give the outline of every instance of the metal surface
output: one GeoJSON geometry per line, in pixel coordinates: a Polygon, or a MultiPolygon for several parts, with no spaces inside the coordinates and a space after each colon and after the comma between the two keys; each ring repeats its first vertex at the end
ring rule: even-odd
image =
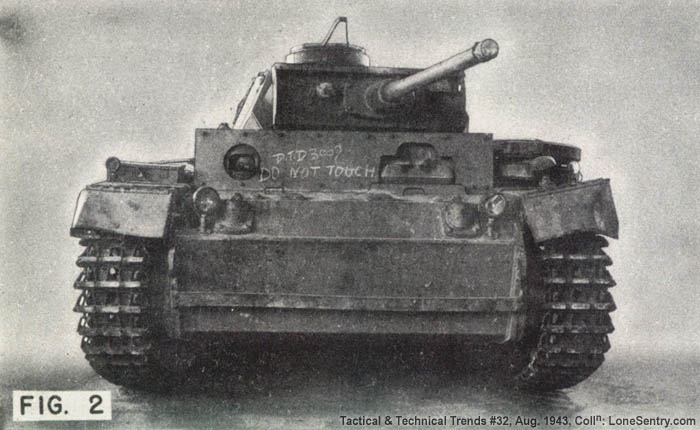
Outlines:
{"type": "Polygon", "coordinates": [[[438,241],[418,240],[353,239],[331,238],[324,240],[313,237],[299,238],[233,236],[229,237],[189,235],[177,237],[174,271],[179,291],[219,291],[251,293],[298,294],[337,296],[455,298],[478,297],[487,298],[517,296],[520,287],[514,277],[518,263],[513,242],[480,243],[476,241],[451,239],[438,241]]]}
{"type": "Polygon", "coordinates": [[[431,183],[438,184],[455,184],[455,173],[454,162],[451,157],[440,157],[432,145],[424,143],[407,142],[398,147],[395,156],[382,156],[380,164],[380,181],[387,183],[398,183],[421,184],[431,183]]]}
{"type": "Polygon", "coordinates": [[[115,233],[137,237],[154,238],[160,238],[167,235],[173,201],[174,189],[163,187],[152,187],[131,185],[127,187],[117,185],[102,184],[98,186],[91,186],[82,191],[79,196],[71,229],[72,234],[76,235],[79,230],[91,230],[115,233]]]}
{"type": "Polygon", "coordinates": [[[202,292],[177,292],[176,299],[176,306],[183,307],[216,307],[249,308],[302,309],[335,310],[389,311],[404,312],[456,312],[460,313],[507,312],[516,312],[523,306],[520,297],[502,297],[484,298],[480,297],[458,298],[426,297],[389,297],[375,296],[369,297],[322,295],[295,294],[247,293],[232,293],[224,291],[202,292]]]}
{"type": "Polygon", "coordinates": [[[334,23],[321,44],[305,44],[292,50],[287,57],[287,63],[307,65],[317,63],[335,66],[335,70],[304,67],[299,68],[275,66],[273,70],[275,78],[275,125],[285,128],[334,128],[355,129],[363,127],[393,129],[425,129],[433,131],[459,131],[460,123],[458,116],[447,121],[440,121],[441,116],[454,111],[449,107],[456,107],[461,115],[463,104],[452,102],[449,92],[459,94],[458,100],[463,99],[462,84],[463,70],[496,57],[498,53],[498,44],[489,38],[479,42],[469,49],[423,70],[414,70],[409,75],[395,68],[395,75],[389,79],[378,80],[371,74],[372,70],[353,70],[339,75],[338,67],[351,65],[368,66],[370,61],[363,49],[349,44],[346,18],[340,17],[334,23]],[[345,23],[346,44],[328,42],[340,22],[345,23]],[[429,97],[415,91],[445,79],[429,97]],[[342,112],[336,106],[345,110],[339,121],[333,121],[333,115],[325,115],[329,110],[337,116],[342,112]],[[306,108],[309,112],[297,112],[288,103],[294,103],[299,108],[306,108]],[[315,85],[323,85],[324,91],[311,91],[315,85]],[[446,82],[448,77],[459,80],[458,84],[446,82]],[[314,99],[311,104],[302,99],[310,97],[314,99]],[[364,121],[358,121],[353,115],[364,117],[364,121]],[[406,98],[411,93],[414,97],[406,98]]]}
{"type": "Polygon", "coordinates": [[[328,333],[383,333],[466,334],[492,337],[491,341],[505,341],[518,335],[517,327],[522,325],[520,278],[523,268],[522,254],[512,241],[485,242],[457,240],[397,240],[358,238],[353,239],[308,237],[290,238],[252,236],[236,238],[219,235],[179,237],[175,248],[172,277],[177,281],[171,285],[172,306],[178,310],[171,333],[238,331],[328,333]],[[478,270],[484,266],[492,267],[489,273],[478,270]],[[450,314],[462,314],[460,319],[450,314]]]}
{"type": "Polygon", "coordinates": [[[166,185],[170,185],[187,182],[189,178],[185,169],[185,164],[190,160],[173,161],[173,165],[169,165],[162,163],[143,163],[128,161],[121,161],[112,156],[111,160],[117,160],[118,164],[118,169],[111,171],[108,165],[107,181],[113,182],[150,183],[166,185]]]}
{"type": "Polygon", "coordinates": [[[345,67],[320,64],[282,64],[273,65],[274,117],[271,128],[290,130],[301,129],[327,130],[332,129],[338,130],[460,132],[466,129],[467,121],[463,80],[463,73],[447,75],[438,81],[418,89],[399,104],[386,106],[374,102],[379,87],[388,81],[404,78],[421,70],[419,69],[345,67]]]}
{"type": "Polygon", "coordinates": [[[523,197],[523,206],[526,220],[536,241],[539,242],[579,232],[590,232],[604,234],[613,238],[618,238],[618,222],[609,182],[606,178],[569,186],[531,193],[523,197]]]}
{"type": "Polygon", "coordinates": [[[331,26],[327,34],[321,43],[308,43],[292,48],[286,58],[286,62],[292,64],[300,64],[323,63],[332,64],[336,66],[369,66],[370,60],[363,48],[349,43],[348,22],[346,17],[338,17],[331,26]],[[344,23],[345,33],[345,43],[329,43],[330,39],[340,23],[344,23]]]}
{"type": "Polygon", "coordinates": [[[476,342],[505,342],[515,337],[513,314],[501,313],[497,314],[487,313],[469,314],[468,319],[461,313],[428,312],[422,313],[368,311],[364,312],[316,310],[277,309],[255,308],[247,309],[225,308],[189,308],[181,311],[182,331],[184,336],[188,334],[195,336],[199,333],[241,333],[245,332],[288,333],[345,334],[366,334],[399,335],[403,334],[426,335],[453,334],[469,335],[470,339],[476,342]]]}
{"type": "Polygon", "coordinates": [[[237,129],[246,129],[253,130],[270,128],[272,123],[272,102],[265,97],[269,94],[269,89],[272,84],[272,77],[270,71],[265,71],[259,73],[253,80],[244,98],[239,105],[237,109],[232,128],[237,129]]]}
{"type": "Polygon", "coordinates": [[[395,133],[324,131],[254,131],[238,130],[198,129],[196,133],[195,152],[195,184],[205,183],[219,190],[241,189],[247,191],[275,188],[290,191],[327,191],[340,192],[353,190],[366,191],[374,184],[379,182],[380,163],[383,156],[395,156],[401,144],[408,142],[419,142],[432,145],[438,157],[449,157],[454,165],[454,183],[462,185],[467,189],[483,189],[492,186],[493,168],[492,149],[488,135],[447,133],[395,133]],[[249,180],[235,180],[226,173],[223,162],[224,155],[232,146],[244,144],[254,147],[260,155],[260,173],[249,180]]]}
{"type": "Polygon", "coordinates": [[[487,39],[478,42],[471,48],[416,73],[404,78],[385,83],[378,90],[378,101],[386,103],[392,103],[396,102],[406,95],[419,88],[442,79],[447,76],[455,74],[472,67],[477,64],[488,61],[496,57],[498,53],[498,45],[493,39],[487,39]]]}
{"type": "Polygon", "coordinates": [[[499,159],[516,160],[528,160],[540,156],[551,156],[561,164],[566,164],[572,161],[580,161],[581,157],[581,150],[577,147],[561,143],[547,142],[539,140],[493,140],[495,154],[499,159]]]}
{"type": "Polygon", "coordinates": [[[348,21],[346,17],[341,17],[336,18],[336,19],[331,26],[328,32],[321,43],[323,45],[327,45],[331,38],[337,27],[340,23],[344,23],[346,44],[349,44],[348,21]]]}
{"type": "Polygon", "coordinates": [[[370,64],[370,59],[364,48],[355,45],[335,43],[325,44],[307,43],[291,49],[285,60],[287,64],[331,64],[343,66],[357,66],[368,67],[370,64]]]}
{"type": "Polygon", "coordinates": [[[442,215],[447,209],[447,202],[414,199],[413,201],[399,200],[343,200],[341,195],[328,195],[328,199],[284,199],[276,200],[248,199],[249,203],[255,216],[255,225],[254,232],[262,237],[299,237],[316,238],[320,241],[341,238],[353,238],[360,240],[367,238],[380,238],[386,240],[401,238],[418,240],[423,239],[429,240],[444,238],[442,215]]]}

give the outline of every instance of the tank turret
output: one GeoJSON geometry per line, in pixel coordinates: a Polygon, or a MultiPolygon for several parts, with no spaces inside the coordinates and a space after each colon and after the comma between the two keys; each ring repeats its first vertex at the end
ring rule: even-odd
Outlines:
{"type": "Polygon", "coordinates": [[[425,69],[415,69],[392,67],[370,67],[370,59],[364,48],[349,43],[347,18],[339,17],[334,22],[324,39],[319,43],[306,43],[292,48],[284,63],[277,63],[256,78],[245,100],[240,104],[233,129],[312,129],[458,132],[467,131],[468,125],[463,80],[466,69],[495,58],[498,53],[498,45],[492,38],[475,43],[471,48],[425,69]],[[345,43],[330,43],[341,22],[345,28],[345,43]]]}

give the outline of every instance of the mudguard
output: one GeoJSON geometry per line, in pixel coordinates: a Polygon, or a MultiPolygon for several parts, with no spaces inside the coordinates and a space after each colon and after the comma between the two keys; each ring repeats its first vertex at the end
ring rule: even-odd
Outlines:
{"type": "Polygon", "coordinates": [[[71,236],[80,236],[82,232],[88,230],[146,238],[163,238],[169,230],[172,210],[176,197],[185,187],[179,186],[168,186],[144,184],[109,183],[105,182],[87,186],[79,195],[71,229],[71,236]]]}
{"type": "Polygon", "coordinates": [[[540,242],[578,232],[589,232],[601,234],[614,238],[618,238],[618,220],[608,179],[598,179],[569,186],[531,193],[524,196],[522,202],[526,220],[536,242],[540,242]]]}

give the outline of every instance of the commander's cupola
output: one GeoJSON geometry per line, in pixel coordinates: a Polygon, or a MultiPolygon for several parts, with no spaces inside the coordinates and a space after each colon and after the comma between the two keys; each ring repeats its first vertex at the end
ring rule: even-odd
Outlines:
{"type": "Polygon", "coordinates": [[[368,67],[370,64],[370,60],[364,48],[356,45],[349,44],[347,17],[338,17],[334,22],[328,32],[323,41],[319,43],[306,43],[294,47],[290,49],[290,53],[286,56],[286,63],[295,64],[322,64],[340,66],[363,66],[368,67]],[[329,43],[329,42],[340,23],[343,23],[345,28],[345,43],[329,43]]]}

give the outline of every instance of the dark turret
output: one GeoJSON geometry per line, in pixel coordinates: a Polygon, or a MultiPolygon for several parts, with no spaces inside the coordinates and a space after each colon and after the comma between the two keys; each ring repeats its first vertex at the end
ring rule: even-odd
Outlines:
{"type": "Polygon", "coordinates": [[[498,53],[498,44],[489,38],[478,42],[469,49],[425,69],[414,69],[387,67],[369,67],[370,60],[364,48],[349,43],[346,17],[338,17],[321,43],[308,43],[292,48],[284,63],[274,64],[269,73],[264,73],[256,79],[234,123],[234,128],[319,129],[457,132],[465,131],[468,126],[468,116],[465,110],[464,70],[495,58],[498,53]],[[340,22],[345,24],[345,43],[329,43],[340,22]]]}

